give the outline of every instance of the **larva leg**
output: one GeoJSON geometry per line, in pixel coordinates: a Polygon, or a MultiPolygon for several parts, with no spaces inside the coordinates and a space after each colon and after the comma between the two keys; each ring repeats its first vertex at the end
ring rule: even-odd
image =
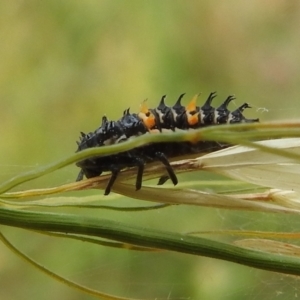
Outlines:
{"type": "Polygon", "coordinates": [[[120,171],[120,169],[114,166],[114,167],[111,168],[112,175],[106,188],[105,191],[104,195],[108,195],[109,194],[114,183],[120,171]]]}
{"type": "Polygon", "coordinates": [[[162,175],[159,179],[158,183],[156,184],[159,185],[163,185],[170,177],[167,175],[162,175]]]}
{"type": "Polygon", "coordinates": [[[77,177],[76,181],[80,181],[83,180],[84,173],[82,169],[81,169],[77,177]]]}
{"type": "Polygon", "coordinates": [[[138,167],[138,170],[136,180],[136,190],[142,189],[141,188],[142,184],[142,180],[144,169],[144,164],[145,164],[144,160],[140,158],[136,158],[136,162],[138,167]]]}
{"type": "Polygon", "coordinates": [[[156,152],[155,154],[158,159],[163,163],[166,168],[166,169],[173,184],[176,185],[178,182],[177,176],[176,175],[167,158],[164,153],[160,152],[156,152]]]}

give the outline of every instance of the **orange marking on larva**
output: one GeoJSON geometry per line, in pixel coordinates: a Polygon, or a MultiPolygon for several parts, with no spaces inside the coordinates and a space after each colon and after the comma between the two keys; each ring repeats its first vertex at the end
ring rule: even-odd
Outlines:
{"type": "Polygon", "coordinates": [[[149,130],[153,128],[156,124],[155,116],[153,114],[148,108],[145,102],[145,101],[141,104],[140,108],[140,112],[138,115],[138,117],[142,120],[144,124],[149,130]]]}
{"type": "Polygon", "coordinates": [[[197,109],[196,102],[199,95],[197,93],[192,99],[188,105],[186,107],[186,112],[188,124],[192,126],[197,124],[199,121],[199,112],[197,112],[197,109]]]}
{"type": "Polygon", "coordinates": [[[196,102],[199,95],[197,93],[192,99],[188,105],[187,104],[186,109],[187,113],[189,111],[195,111],[196,109],[196,102]]]}
{"type": "Polygon", "coordinates": [[[138,117],[142,120],[144,124],[149,130],[153,128],[154,126],[155,128],[156,122],[155,117],[149,110],[146,114],[141,112],[138,115],[138,117]]]}
{"type": "Polygon", "coordinates": [[[189,125],[194,125],[198,123],[199,121],[199,112],[197,112],[197,113],[193,115],[189,115],[187,116],[187,120],[189,125]]]}
{"type": "Polygon", "coordinates": [[[147,99],[143,101],[140,106],[140,112],[146,114],[149,112],[148,106],[146,105],[146,101],[147,99]]]}

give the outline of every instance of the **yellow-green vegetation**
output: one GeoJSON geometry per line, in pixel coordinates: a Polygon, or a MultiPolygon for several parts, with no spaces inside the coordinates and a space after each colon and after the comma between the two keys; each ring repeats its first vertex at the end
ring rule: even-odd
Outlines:
{"type": "Polygon", "coordinates": [[[293,121],[299,117],[299,41],[298,37],[300,5],[297,1],[248,2],[198,1],[88,1],[8,1],[0,3],[0,114],[1,118],[0,175],[1,202],[0,211],[1,229],[0,282],[1,298],[6,299],[91,299],[99,292],[126,298],[143,299],[273,299],[280,294],[291,300],[298,292],[297,279],[282,274],[299,274],[298,227],[298,179],[299,145],[288,138],[280,145],[267,140],[280,137],[299,137],[299,122],[293,121]],[[231,93],[238,97],[230,106],[235,108],[247,101],[253,108],[244,112],[247,117],[260,118],[262,123],[245,127],[209,128],[194,133],[145,137],[107,149],[94,149],[74,154],[79,131],[89,132],[100,125],[101,117],[105,114],[111,119],[119,118],[125,108],[131,107],[131,111],[138,111],[140,103],[147,97],[151,107],[155,106],[163,94],[168,94],[167,103],[173,104],[180,93],[187,92],[186,99],[200,92],[199,104],[215,89],[219,95],[214,101],[218,104],[231,93]],[[175,172],[180,173],[180,183],[175,189],[170,183],[158,190],[155,185],[161,166],[150,166],[146,171],[146,180],[141,191],[135,192],[130,180],[134,180],[135,170],[124,171],[112,195],[104,198],[102,189],[107,182],[107,177],[74,183],[78,170],[72,162],[91,155],[117,152],[143,143],[174,139],[216,139],[248,146],[256,139],[266,139],[251,153],[240,148],[205,157],[174,163],[175,172]],[[84,294],[74,288],[69,288],[45,275],[14,255],[18,250],[61,277],[94,290],[84,294]],[[169,204],[165,205],[140,200],[149,200],[169,204]],[[275,120],[281,123],[266,123],[275,120]]]}

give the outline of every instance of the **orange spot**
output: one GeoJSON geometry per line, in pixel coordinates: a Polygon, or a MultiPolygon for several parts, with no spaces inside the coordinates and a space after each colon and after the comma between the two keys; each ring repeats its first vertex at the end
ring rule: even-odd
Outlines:
{"type": "Polygon", "coordinates": [[[141,104],[140,108],[140,112],[138,115],[138,117],[142,120],[144,124],[149,130],[156,126],[156,122],[155,117],[153,113],[149,110],[145,102],[145,101],[141,104]]]}
{"type": "Polygon", "coordinates": [[[188,105],[186,106],[186,110],[187,112],[191,111],[195,111],[196,109],[196,102],[199,95],[200,94],[196,94],[192,99],[188,105]]]}
{"type": "Polygon", "coordinates": [[[197,93],[192,99],[188,105],[186,106],[186,110],[187,120],[189,125],[196,125],[199,121],[199,112],[197,112],[197,109],[196,102],[199,95],[197,93]]]}
{"type": "Polygon", "coordinates": [[[197,112],[197,113],[193,115],[189,115],[188,113],[187,117],[188,123],[190,125],[194,125],[198,123],[199,121],[199,112],[197,112]]]}
{"type": "Polygon", "coordinates": [[[146,100],[144,100],[140,106],[140,112],[146,114],[150,111],[149,110],[146,104],[146,100]]]}

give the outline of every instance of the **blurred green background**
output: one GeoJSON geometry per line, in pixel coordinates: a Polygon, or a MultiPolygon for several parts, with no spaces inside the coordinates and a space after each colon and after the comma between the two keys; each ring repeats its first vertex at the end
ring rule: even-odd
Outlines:
{"type": "MultiPolygon", "coordinates": [[[[168,104],[173,104],[180,93],[187,92],[186,101],[196,93],[201,92],[200,105],[211,91],[218,91],[217,106],[228,94],[235,94],[237,98],[230,108],[249,102],[254,109],[246,111],[246,116],[266,121],[299,117],[300,67],[300,2],[276,0],[268,1],[176,1],[132,1],[66,1],[47,0],[43,1],[0,1],[0,118],[1,122],[0,177],[2,181],[14,175],[63,158],[74,152],[79,131],[92,131],[98,126],[104,113],[111,119],[119,118],[127,107],[136,112],[144,99],[149,98],[150,107],[155,107],[163,94],[168,94],[168,104]]],[[[66,277],[99,290],[126,297],[145,299],[272,299],[279,295],[283,299],[291,299],[299,293],[295,279],[215,260],[171,253],[145,253],[108,249],[79,242],[39,236],[25,231],[5,228],[14,242],[28,254],[66,277]]],[[[193,230],[228,229],[289,230],[300,224],[290,218],[245,212],[231,212],[213,209],[189,207],[173,207],[158,211],[143,213],[108,213],[104,210],[92,213],[134,224],[184,232],[193,230]]],[[[0,258],[0,281],[1,299],[93,299],[52,280],[35,270],[1,245],[0,258]]],[[[26,184],[23,188],[45,187],[74,181],[79,170],[74,166],[37,181],[26,184]]],[[[114,204],[136,204],[140,202],[119,198],[114,204]]],[[[102,192],[93,191],[89,193],[102,197],[102,192]]],[[[73,210],[77,213],[91,213],[87,211],[73,210]]]]}

